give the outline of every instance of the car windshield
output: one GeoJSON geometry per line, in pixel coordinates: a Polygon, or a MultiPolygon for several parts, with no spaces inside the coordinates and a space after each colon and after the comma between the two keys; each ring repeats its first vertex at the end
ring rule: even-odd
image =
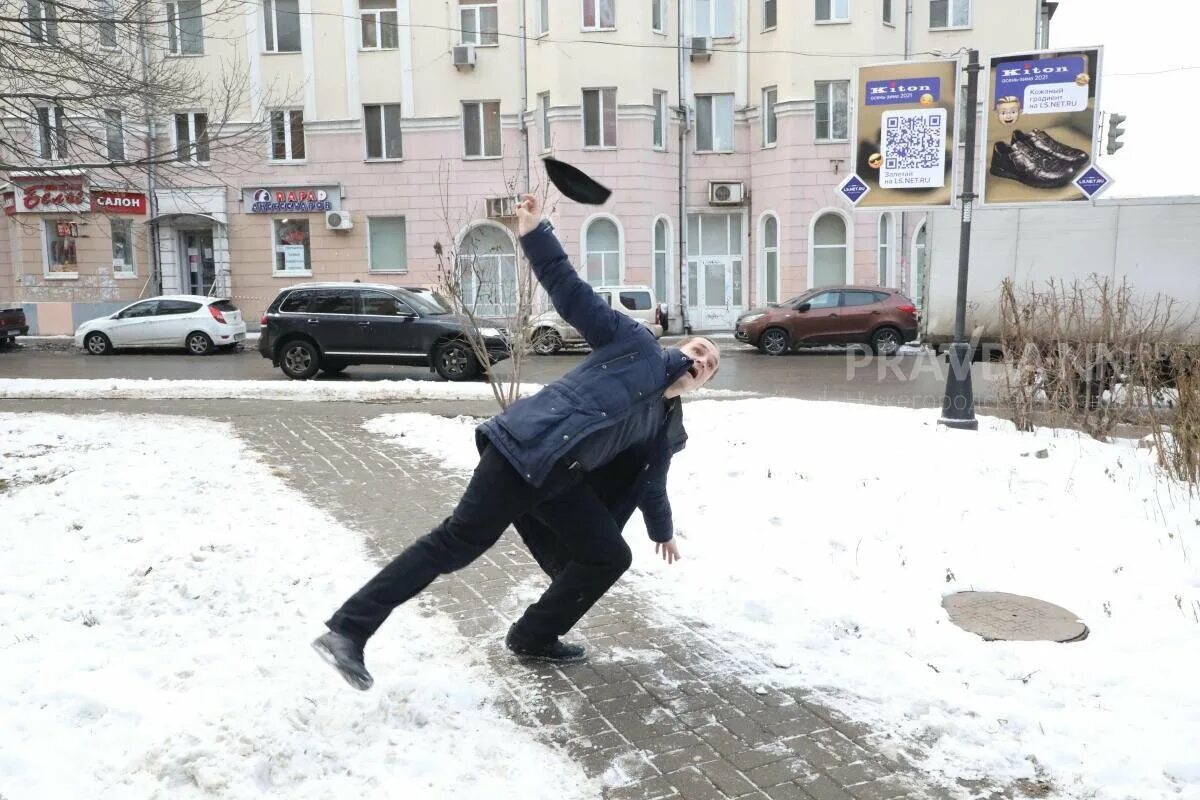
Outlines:
{"type": "Polygon", "coordinates": [[[437,302],[434,298],[423,293],[412,292],[403,290],[403,299],[408,303],[423,316],[434,315],[443,315],[449,313],[447,309],[437,302]]]}

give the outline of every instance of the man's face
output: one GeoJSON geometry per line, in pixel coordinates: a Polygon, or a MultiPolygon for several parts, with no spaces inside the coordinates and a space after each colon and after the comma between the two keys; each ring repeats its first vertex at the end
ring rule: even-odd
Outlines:
{"type": "Polygon", "coordinates": [[[703,386],[712,376],[718,368],[720,359],[720,352],[709,340],[702,338],[692,338],[681,346],[680,350],[693,361],[688,371],[675,382],[674,387],[680,394],[696,390],[703,386]]]}

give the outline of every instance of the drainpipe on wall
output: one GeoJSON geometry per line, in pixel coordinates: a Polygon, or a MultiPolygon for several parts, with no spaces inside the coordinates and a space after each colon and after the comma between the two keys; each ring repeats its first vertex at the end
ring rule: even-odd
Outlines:
{"type": "Polygon", "coordinates": [[[683,0],[677,2],[678,78],[679,128],[678,177],[679,227],[678,267],[681,330],[690,334],[691,326],[687,315],[688,297],[688,289],[686,276],[688,235],[687,234],[687,161],[686,157],[689,116],[685,91],[686,86],[685,73],[689,48],[685,51],[686,38],[684,31],[685,12],[683,0]]]}
{"type": "MultiPolygon", "coordinates": [[[[157,218],[158,214],[155,161],[156,154],[154,125],[148,100],[143,101],[143,112],[146,129],[145,143],[147,154],[147,197],[148,203],[150,247],[150,275],[147,283],[155,295],[162,294],[161,260],[157,218]]],[[[138,37],[140,41],[141,63],[144,84],[148,84],[150,59],[149,44],[146,32],[148,23],[143,6],[140,12],[141,19],[138,28],[138,37]]]]}
{"type": "Polygon", "coordinates": [[[528,195],[531,191],[529,131],[527,121],[528,86],[526,0],[520,0],[520,7],[520,78],[521,82],[520,123],[520,128],[522,136],[522,168],[524,185],[523,193],[528,195]]]}
{"type": "MultiPolygon", "coordinates": [[[[911,295],[913,291],[911,286],[905,287],[905,279],[912,271],[911,254],[911,249],[908,244],[907,225],[907,213],[901,210],[898,242],[894,249],[898,252],[899,273],[896,282],[898,288],[907,288],[911,295]]],[[[913,28],[912,24],[914,0],[905,0],[904,45],[904,61],[911,61],[913,46],[913,28]]]]}

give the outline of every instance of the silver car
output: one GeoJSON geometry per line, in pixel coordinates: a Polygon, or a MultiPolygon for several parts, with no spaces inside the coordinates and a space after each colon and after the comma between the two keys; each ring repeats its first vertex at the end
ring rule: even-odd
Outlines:
{"type": "MultiPolygon", "coordinates": [[[[595,287],[596,293],[614,309],[633,318],[645,326],[657,339],[663,335],[663,328],[659,322],[658,307],[653,291],[648,286],[630,285],[595,287]]],[[[565,347],[579,346],[586,344],[581,334],[558,315],[556,311],[550,310],[530,318],[530,340],[533,351],[540,355],[553,354],[565,347]]]]}

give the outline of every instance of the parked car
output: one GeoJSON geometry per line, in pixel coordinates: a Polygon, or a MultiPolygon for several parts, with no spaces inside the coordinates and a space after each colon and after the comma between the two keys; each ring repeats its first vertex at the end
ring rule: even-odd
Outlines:
{"type": "Polygon", "coordinates": [[[777,356],[804,346],[866,344],[875,354],[892,355],[904,344],[916,338],[918,326],[917,310],[912,301],[897,291],[875,287],[837,286],[810,290],[785,302],[754,309],[740,316],[736,322],[735,338],[757,347],[765,354],[777,356]]]}
{"type": "MultiPolygon", "coordinates": [[[[661,312],[650,287],[633,285],[595,287],[596,293],[613,308],[637,320],[649,329],[657,339],[663,335],[663,326],[661,322],[661,312]]],[[[564,347],[576,346],[585,344],[583,336],[552,309],[531,318],[529,325],[531,346],[534,352],[541,355],[548,355],[559,351],[564,347]]]]}
{"type": "Polygon", "coordinates": [[[185,348],[190,355],[207,355],[219,348],[232,348],[246,339],[246,326],[237,307],[227,299],[196,295],[166,295],[136,302],[111,315],[89,320],[78,327],[74,336],[74,344],[92,355],[104,355],[121,348],[185,348]]]}
{"type": "Polygon", "coordinates": [[[19,307],[12,307],[4,308],[0,307],[0,346],[14,343],[17,335],[28,335],[28,326],[23,308],[19,307]]]}
{"type": "MultiPolygon", "coordinates": [[[[392,285],[345,282],[299,284],[282,290],[260,319],[259,352],[292,379],[307,380],[320,371],[333,375],[358,364],[391,364],[429,367],[446,380],[469,380],[483,368],[469,342],[470,322],[462,316],[454,315],[433,298],[392,285]]],[[[496,324],[478,329],[488,352],[489,366],[510,357],[507,332],[496,324]]]]}

